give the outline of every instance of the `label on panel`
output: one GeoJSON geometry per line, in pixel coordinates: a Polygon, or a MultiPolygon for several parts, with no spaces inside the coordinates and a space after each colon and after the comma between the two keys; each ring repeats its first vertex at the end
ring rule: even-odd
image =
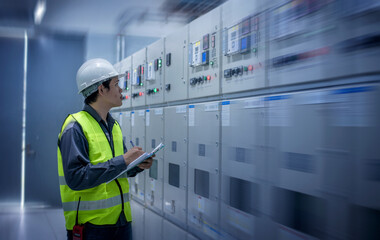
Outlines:
{"type": "Polygon", "coordinates": [[[230,101],[225,101],[223,102],[222,103],[222,126],[230,126],[230,101]]]}
{"type": "Polygon", "coordinates": [[[150,110],[146,110],[146,126],[150,126],[150,110]]]}
{"type": "Polygon", "coordinates": [[[189,105],[189,126],[194,126],[195,124],[195,110],[194,105],[189,105]]]}

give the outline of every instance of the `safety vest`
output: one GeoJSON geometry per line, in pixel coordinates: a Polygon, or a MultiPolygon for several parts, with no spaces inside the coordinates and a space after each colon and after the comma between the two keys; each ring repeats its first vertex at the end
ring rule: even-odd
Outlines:
{"type": "MultiPolygon", "coordinates": [[[[71,231],[75,223],[79,197],[81,197],[78,214],[78,223],[83,224],[87,222],[97,225],[105,225],[116,224],[123,207],[127,221],[132,221],[131,210],[129,200],[129,183],[126,174],[124,174],[108,184],[104,183],[92,188],[78,191],[72,190],[66,183],[62,163],[62,158],[59,146],[58,148],[58,168],[60,187],[61,198],[66,222],[66,228],[71,231]]],[[[112,131],[114,147],[114,153],[113,153],[107,138],[99,124],[89,113],[82,111],[68,116],[65,121],[62,127],[59,136],[59,141],[62,133],[67,125],[72,122],[78,122],[82,128],[85,136],[88,142],[89,152],[89,160],[94,165],[104,162],[116,156],[123,155],[123,141],[121,129],[116,121],[112,131]]]]}

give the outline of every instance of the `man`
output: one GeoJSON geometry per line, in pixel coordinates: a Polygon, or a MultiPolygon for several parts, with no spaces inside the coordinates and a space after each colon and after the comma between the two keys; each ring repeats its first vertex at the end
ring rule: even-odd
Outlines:
{"type": "Polygon", "coordinates": [[[119,78],[123,76],[118,73],[110,63],[103,59],[93,59],[86,62],[79,68],[76,78],[79,92],[85,97],[85,105],[83,110],[77,113],[69,115],[62,126],[58,141],[58,168],[60,183],[60,190],[66,225],[68,239],[108,239],[132,239],[131,222],[132,218],[129,200],[129,185],[127,177],[132,177],[145,169],[149,169],[153,163],[151,158],[146,160],[133,169],[113,180],[117,176],[133,161],[144,153],[140,147],[134,147],[128,151],[125,147],[120,126],[109,114],[109,109],[122,105],[122,89],[118,86],[119,78]]]}

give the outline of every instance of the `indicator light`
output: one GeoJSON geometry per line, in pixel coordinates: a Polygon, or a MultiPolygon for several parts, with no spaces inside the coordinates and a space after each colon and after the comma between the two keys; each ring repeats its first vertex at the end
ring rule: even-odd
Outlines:
{"type": "Polygon", "coordinates": [[[155,88],[153,90],[155,94],[157,91],[157,89],[155,88]]]}
{"type": "Polygon", "coordinates": [[[215,63],[212,61],[210,61],[210,65],[213,65],[215,63]]]}
{"type": "Polygon", "coordinates": [[[248,71],[248,67],[246,66],[244,66],[244,70],[245,72],[248,71]]]}
{"type": "Polygon", "coordinates": [[[160,59],[162,58],[158,59],[158,67],[161,68],[162,66],[162,59],[160,59]]]}
{"type": "Polygon", "coordinates": [[[142,96],[144,94],[141,92],[139,92],[139,96],[142,96]]]}
{"type": "Polygon", "coordinates": [[[206,80],[209,78],[206,76],[204,76],[203,79],[206,80]]]}
{"type": "Polygon", "coordinates": [[[143,86],[143,83],[140,83],[140,86],[143,86]]]}
{"type": "Polygon", "coordinates": [[[126,94],[125,99],[129,99],[129,96],[127,95],[126,94]]]}
{"type": "Polygon", "coordinates": [[[253,70],[253,66],[251,65],[249,65],[248,68],[249,71],[252,71],[253,70]]]}
{"type": "Polygon", "coordinates": [[[126,89],[128,92],[129,88],[129,87],[127,87],[126,89]]]}
{"type": "Polygon", "coordinates": [[[207,80],[211,80],[211,76],[209,74],[207,77],[207,80]]]}

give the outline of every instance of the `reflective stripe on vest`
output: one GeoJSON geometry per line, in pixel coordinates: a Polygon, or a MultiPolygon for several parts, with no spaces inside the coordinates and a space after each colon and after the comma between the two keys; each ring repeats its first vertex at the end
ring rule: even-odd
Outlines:
{"type": "MultiPolygon", "coordinates": [[[[58,176],[59,178],[59,185],[65,186],[66,185],[67,185],[66,181],[64,176],[58,176]]],[[[125,174],[120,175],[117,179],[127,178],[127,173],[123,173],[125,174]]]]}
{"type": "MultiPolygon", "coordinates": [[[[82,201],[81,200],[79,209],[80,211],[85,210],[95,210],[108,208],[116,206],[121,204],[121,200],[120,195],[116,195],[118,196],[111,197],[111,198],[94,201],[82,201]]],[[[65,211],[77,211],[78,201],[74,201],[72,202],[66,202],[62,203],[63,209],[65,211]]],[[[124,193],[123,196],[125,202],[129,202],[129,193],[124,193]]]]}

